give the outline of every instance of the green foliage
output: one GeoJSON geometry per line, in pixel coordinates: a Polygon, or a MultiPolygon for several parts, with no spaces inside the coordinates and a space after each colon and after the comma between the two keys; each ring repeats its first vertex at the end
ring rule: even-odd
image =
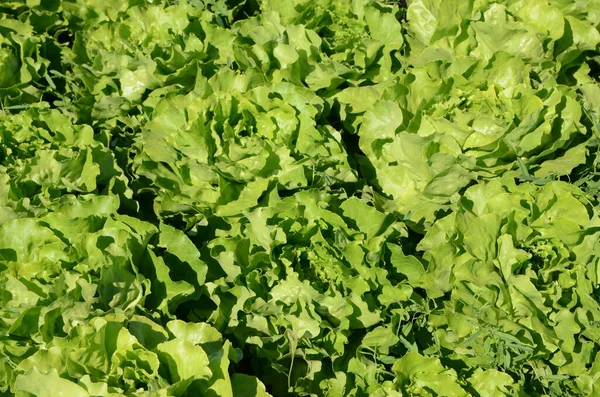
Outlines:
{"type": "Polygon", "coordinates": [[[413,0],[406,3],[369,0],[16,0],[0,2],[0,396],[9,396],[355,396],[594,396],[600,394],[600,3],[596,0],[413,0]]]}

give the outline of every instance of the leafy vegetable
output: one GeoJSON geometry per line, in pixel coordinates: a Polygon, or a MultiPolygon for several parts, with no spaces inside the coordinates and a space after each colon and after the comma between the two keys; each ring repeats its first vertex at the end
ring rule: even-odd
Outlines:
{"type": "Polygon", "coordinates": [[[595,1],[531,0],[410,0],[406,2],[375,0],[124,0],[14,0],[0,3],[0,395],[33,396],[469,396],[596,396],[600,389],[600,294],[600,203],[600,3],[595,1]]]}

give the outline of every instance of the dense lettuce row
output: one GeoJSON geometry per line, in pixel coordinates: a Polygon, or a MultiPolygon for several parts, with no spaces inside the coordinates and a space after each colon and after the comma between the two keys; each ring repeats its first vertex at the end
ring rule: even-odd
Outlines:
{"type": "Polygon", "coordinates": [[[182,396],[596,396],[600,391],[600,1],[546,0],[287,0],[17,0],[0,2],[0,396],[182,396]]]}

